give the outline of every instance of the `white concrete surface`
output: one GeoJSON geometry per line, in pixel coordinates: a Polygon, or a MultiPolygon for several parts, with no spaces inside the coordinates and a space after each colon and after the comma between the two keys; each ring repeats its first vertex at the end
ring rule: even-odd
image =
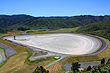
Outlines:
{"type": "Polygon", "coordinates": [[[88,36],[79,34],[69,33],[56,33],[54,34],[42,34],[26,35],[18,35],[16,36],[16,40],[13,40],[13,36],[3,37],[6,39],[13,41],[17,43],[21,43],[22,44],[31,46],[39,48],[46,50],[52,51],[55,52],[64,54],[79,55],[88,54],[93,52],[100,48],[101,44],[102,45],[101,41],[95,38],[88,36]]]}

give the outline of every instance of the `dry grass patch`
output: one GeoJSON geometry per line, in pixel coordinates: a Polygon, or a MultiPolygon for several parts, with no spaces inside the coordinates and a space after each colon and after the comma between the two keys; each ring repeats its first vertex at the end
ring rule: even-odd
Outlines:
{"type": "Polygon", "coordinates": [[[56,60],[52,58],[53,59],[49,60],[37,63],[38,64],[35,63],[31,65],[31,66],[26,63],[25,64],[26,57],[27,59],[28,53],[27,52],[24,52],[17,54],[9,58],[6,64],[0,68],[0,73],[32,73],[35,69],[37,66],[45,66],[51,63],[52,62],[56,60]]]}
{"type": "Polygon", "coordinates": [[[105,50],[98,54],[97,55],[100,59],[105,58],[107,62],[107,59],[110,59],[110,41],[104,38],[101,39],[103,39],[107,42],[107,46],[108,46],[105,50]]]}
{"type": "Polygon", "coordinates": [[[105,50],[98,54],[96,55],[101,59],[103,58],[110,59],[110,48],[106,48],[105,50]]]}
{"type": "Polygon", "coordinates": [[[107,48],[105,49],[100,53],[96,54],[96,56],[100,59],[105,58],[107,62],[108,59],[110,59],[110,41],[104,38],[97,36],[98,37],[106,41],[107,43],[107,48]]]}
{"type": "Polygon", "coordinates": [[[46,33],[50,33],[63,32],[74,32],[80,27],[76,27],[74,28],[64,28],[55,30],[49,29],[44,29],[32,30],[28,30],[27,29],[26,34],[33,34],[46,33]]]}
{"type": "Polygon", "coordinates": [[[5,50],[1,48],[0,47],[0,52],[1,52],[4,58],[4,61],[6,59],[5,52],[5,50]]]}
{"type": "Polygon", "coordinates": [[[49,69],[49,73],[60,73],[61,71],[62,69],[63,71],[62,64],[59,62],[56,63],[47,68],[48,71],[49,69]]]}
{"type": "Polygon", "coordinates": [[[0,33],[0,36],[12,35],[16,35],[24,33],[26,31],[22,31],[14,30],[10,32],[8,32],[5,34],[0,33]]]}
{"type": "Polygon", "coordinates": [[[60,61],[63,65],[66,64],[68,64],[76,62],[82,62],[93,61],[100,60],[97,56],[93,55],[89,56],[79,56],[67,57],[60,61]]]}
{"type": "Polygon", "coordinates": [[[25,61],[26,56],[27,58],[27,53],[26,52],[22,52],[22,53],[15,55],[9,58],[6,64],[0,68],[0,73],[3,73],[12,72],[10,71],[16,68],[22,67],[25,61]]]}

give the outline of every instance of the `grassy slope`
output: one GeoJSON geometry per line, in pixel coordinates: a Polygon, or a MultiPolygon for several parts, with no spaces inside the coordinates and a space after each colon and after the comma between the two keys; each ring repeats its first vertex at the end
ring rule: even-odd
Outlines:
{"type": "Polygon", "coordinates": [[[48,29],[44,29],[32,30],[23,31],[19,31],[15,30],[11,32],[9,32],[6,34],[4,34],[0,33],[0,36],[13,35],[26,34],[34,34],[45,33],[49,33],[62,32],[74,32],[80,27],[76,27],[74,28],[66,28],[54,30],[48,29]]]}
{"type": "Polygon", "coordinates": [[[33,30],[29,30],[25,32],[28,34],[32,34],[45,33],[49,33],[62,32],[74,32],[80,27],[75,27],[77,28],[66,28],[54,30],[45,29],[33,30]]]}
{"type": "Polygon", "coordinates": [[[2,63],[0,63],[0,67],[4,65],[7,61],[7,59],[5,55],[5,50],[1,48],[0,47],[0,51],[4,57],[4,59],[2,63]]]}
{"type": "Polygon", "coordinates": [[[4,34],[0,33],[0,36],[12,35],[17,34],[21,34],[25,32],[23,31],[19,31],[13,30],[15,31],[9,32],[6,34],[4,34]]]}
{"type": "Polygon", "coordinates": [[[78,28],[77,32],[82,33],[89,34],[97,36],[103,37],[109,40],[110,40],[110,20],[108,21],[103,21],[95,23],[90,24],[83,26],[79,29],[78,28]]]}
{"type": "Polygon", "coordinates": [[[4,61],[6,58],[4,49],[0,48],[0,51],[4,57],[4,61]]]}

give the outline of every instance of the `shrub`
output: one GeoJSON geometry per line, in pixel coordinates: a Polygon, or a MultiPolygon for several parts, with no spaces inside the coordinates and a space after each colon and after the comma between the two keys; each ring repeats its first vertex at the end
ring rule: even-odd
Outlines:
{"type": "Polygon", "coordinates": [[[101,65],[104,64],[105,64],[105,60],[104,57],[101,61],[101,65]]]}
{"type": "Polygon", "coordinates": [[[91,70],[91,66],[88,66],[87,71],[90,71],[91,70]]]}

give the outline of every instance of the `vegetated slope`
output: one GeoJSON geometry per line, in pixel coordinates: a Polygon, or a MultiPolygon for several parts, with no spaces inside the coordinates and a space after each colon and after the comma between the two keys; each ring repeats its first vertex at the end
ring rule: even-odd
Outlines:
{"type": "Polygon", "coordinates": [[[26,27],[32,29],[52,29],[67,28],[73,28],[74,27],[86,25],[92,23],[101,21],[110,20],[110,16],[105,15],[107,16],[98,16],[84,15],[85,16],[80,15],[82,16],[78,16],[66,17],[35,17],[29,18],[22,20],[19,21],[15,23],[12,24],[14,25],[12,25],[7,29],[18,29],[16,28],[23,26],[21,27],[26,27]]]}
{"type": "Polygon", "coordinates": [[[29,27],[32,29],[41,29],[39,28],[44,29],[55,29],[62,28],[66,28],[77,27],[75,26],[80,25],[82,24],[73,17],[69,18],[68,16],[68,18],[64,17],[42,17],[36,18],[38,17],[34,18],[36,17],[32,18],[30,18],[23,20],[20,21],[9,27],[11,28],[12,27],[13,28],[15,26],[19,27],[22,26],[30,28],[29,27]]]}
{"type": "Polygon", "coordinates": [[[110,20],[106,21],[103,21],[99,22],[86,25],[78,29],[77,32],[89,34],[100,36],[110,40],[110,20]]]}
{"type": "Polygon", "coordinates": [[[0,28],[5,27],[3,26],[8,26],[12,24],[12,20],[9,19],[5,17],[1,17],[0,15],[0,28]]]}
{"type": "Polygon", "coordinates": [[[33,17],[29,15],[20,14],[22,15],[0,15],[0,28],[3,27],[9,26],[13,24],[14,22],[28,18],[29,18],[33,17]]]}

